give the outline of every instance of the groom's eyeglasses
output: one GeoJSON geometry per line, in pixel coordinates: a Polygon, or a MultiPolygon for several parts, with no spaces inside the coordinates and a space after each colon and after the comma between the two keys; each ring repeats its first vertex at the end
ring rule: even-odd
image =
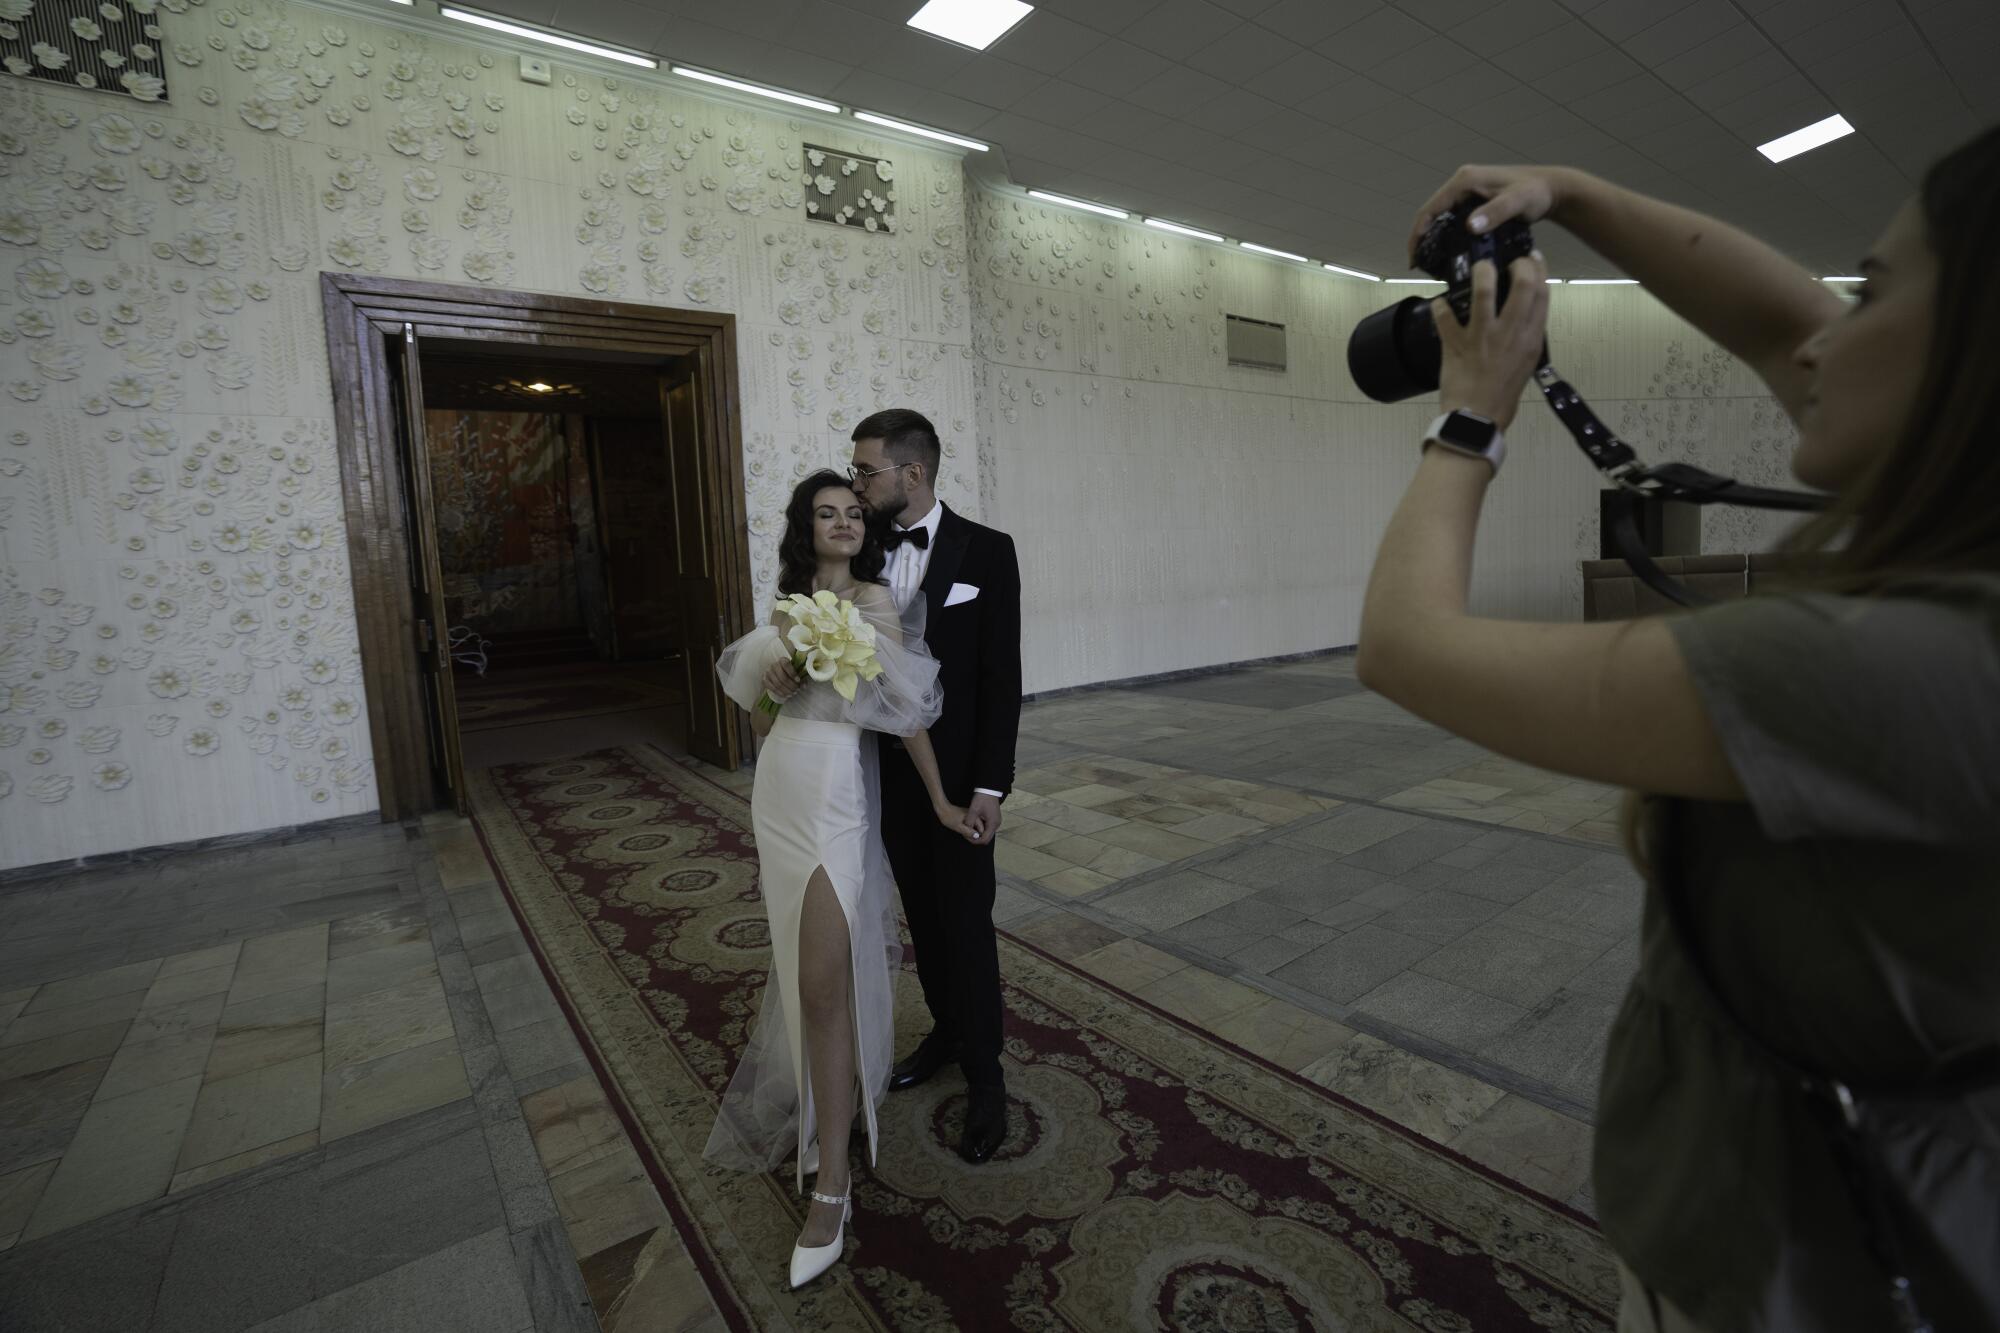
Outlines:
{"type": "Polygon", "coordinates": [[[889,464],[881,467],[869,469],[860,469],[850,465],[846,470],[846,476],[851,485],[883,472],[894,470],[904,464],[889,464]]]}

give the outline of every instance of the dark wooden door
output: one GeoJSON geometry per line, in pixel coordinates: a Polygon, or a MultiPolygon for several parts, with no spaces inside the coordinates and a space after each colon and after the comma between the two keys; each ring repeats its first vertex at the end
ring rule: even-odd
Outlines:
{"type": "Polygon", "coordinates": [[[419,654],[427,697],[432,768],[438,786],[458,813],[466,813],[466,796],[449,641],[449,629],[433,496],[429,444],[425,424],[418,339],[413,325],[403,325],[401,375],[397,382],[398,422],[402,437],[411,561],[411,594],[419,654]]]}
{"type": "Polygon", "coordinates": [[[724,512],[721,482],[703,444],[700,396],[696,380],[700,353],[673,364],[661,376],[662,411],[666,447],[673,479],[675,552],[686,694],[688,702],[688,747],[691,755],[730,770],[739,765],[739,724],[735,710],[722,691],[714,666],[727,638],[726,614],[717,564],[719,547],[718,516],[724,512]]]}

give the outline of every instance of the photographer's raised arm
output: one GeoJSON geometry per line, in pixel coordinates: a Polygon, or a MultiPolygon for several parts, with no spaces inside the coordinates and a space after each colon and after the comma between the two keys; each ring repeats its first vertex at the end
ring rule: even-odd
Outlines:
{"type": "Polygon", "coordinates": [[[1489,230],[1510,217],[1557,222],[1642,285],[1659,300],[1757,371],[1790,415],[1797,416],[1806,394],[1806,373],[1793,363],[1793,353],[1807,338],[1845,311],[1845,302],[1806,270],[1756,238],[1715,218],[1632,191],[1572,168],[1524,166],[1469,166],[1460,169],[1420,212],[1412,232],[1412,244],[1433,216],[1469,192],[1485,196],[1490,201],[1473,215],[1473,230],[1489,230]]]}

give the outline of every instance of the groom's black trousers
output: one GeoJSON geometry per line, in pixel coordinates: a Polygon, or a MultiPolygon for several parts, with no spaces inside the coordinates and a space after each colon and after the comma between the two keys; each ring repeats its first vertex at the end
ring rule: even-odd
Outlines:
{"type": "Polygon", "coordinates": [[[977,845],[944,828],[935,816],[925,787],[906,751],[885,736],[880,746],[884,846],[898,887],[916,953],[919,980],[934,1023],[934,1038],[959,1045],[961,1066],[969,1086],[997,1088],[1005,1085],[1001,1066],[1002,1014],[996,937],[992,917],[997,885],[993,843],[977,845]]]}

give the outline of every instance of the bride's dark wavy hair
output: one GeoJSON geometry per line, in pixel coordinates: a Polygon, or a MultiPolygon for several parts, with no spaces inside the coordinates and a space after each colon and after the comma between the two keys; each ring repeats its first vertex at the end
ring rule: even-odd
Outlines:
{"type": "MultiPolygon", "coordinates": [[[[850,481],[829,469],[809,474],[795,487],[786,509],[786,528],[779,547],[780,570],[777,591],[786,597],[794,593],[811,594],[819,563],[812,536],[816,496],[824,489],[840,489],[852,497],[854,493],[850,481]]],[[[862,546],[850,560],[851,573],[861,582],[882,584],[886,555],[879,528],[864,513],[862,546]]]]}

